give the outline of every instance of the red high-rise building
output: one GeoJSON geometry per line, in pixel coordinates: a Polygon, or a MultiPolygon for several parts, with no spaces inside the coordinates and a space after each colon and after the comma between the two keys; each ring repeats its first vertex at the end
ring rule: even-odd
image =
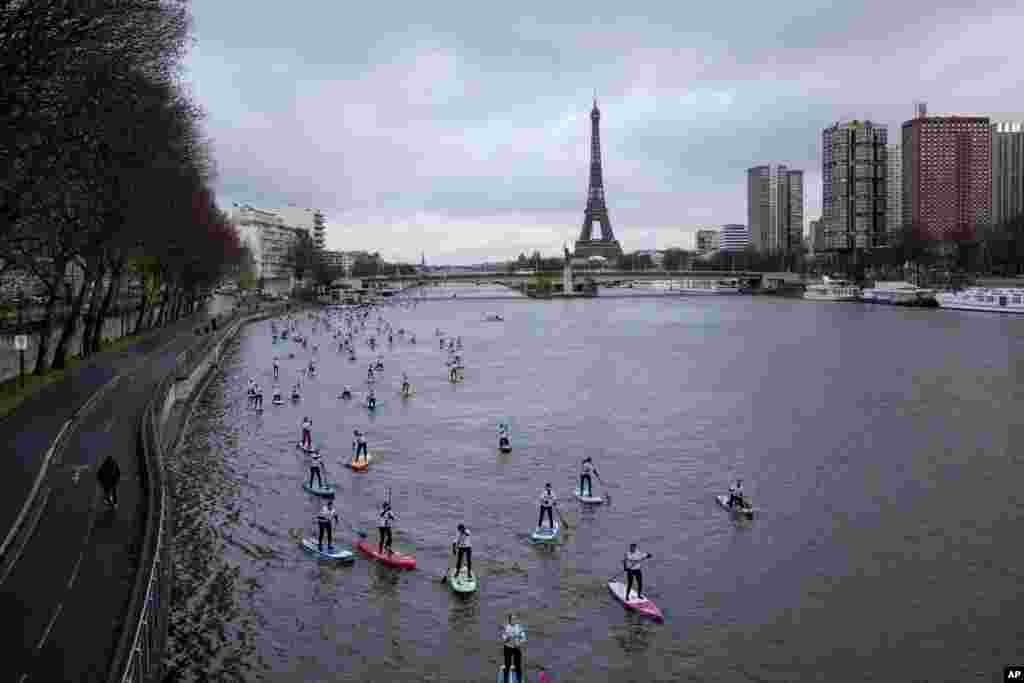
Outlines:
{"type": "Polygon", "coordinates": [[[989,118],[955,116],[927,117],[924,107],[920,105],[917,117],[902,124],[903,163],[902,168],[902,209],[904,225],[919,226],[926,235],[938,240],[968,238],[978,227],[990,223],[992,215],[992,136],[989,118]]]}

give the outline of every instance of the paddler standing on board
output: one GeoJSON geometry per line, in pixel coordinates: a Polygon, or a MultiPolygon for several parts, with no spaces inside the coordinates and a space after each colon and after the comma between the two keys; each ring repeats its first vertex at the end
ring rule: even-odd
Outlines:
{"type": "Polygon", "coordinates": [[[591,474],[598,474],[591,457],[587,456],[583,460],[581,464],[580,485],[580,493],[585,497],[592,497],[592,481],[591,474]]]}
{"type": "Polygon", "coordinates": [[[515,614],[509,614],[501,635],[503,644],[504,665],[502,669],[504,683],[508,683],[511,669],[515,668],[519,680],[523,682],[522,657],[521,647],[526,641],[526,634],[525,629],[517,620],[515,614]]]}
{"type": "Polygon", "coordinates": [[[305,416],[301,424],[301,447],[307,450],[312,448],[311,436],[312,420],[307,416],[305,416]]]}
{"type": "Polygon", "coordinates": [[[322,460],[319,450],[310,450],[308,453],[310,472],[309,489],[314,488],[314,477],[317,483],[317,488],[323,489],[324,487],[321,471],[322,467],[322,460]]]}
{"type": "Polygon", "coordinates": [[[553,515],[553,509],[557,504],[557,499],[552,490],[552,485],[547,482],[540,498],[540,512],[538,524],[538,528],[542,528],[544,517],[547,516],[550,530],[554,528],[553,515]]]}
{"type": "Polygon", "coordinates": [[[457,555],[455,572],[454,576],[458,576],[461,570],[463,556],[466,560],[467,577],[472,578],[472,544],[469,531],[464,524],[460,523],[457,527],[457,535],[452,547],[453,553],[457,555]]]}
{"type": "Polygon", "coordinates": [[[623,567],[626,573],[627,579],[627,585],[625,593],[625,600],[629,601],[629,596],[634,580],[636,581],[637,589],[637,598],[641,600],[646,599],[642,592],[642,572],[640,568],[642,562],[654,556],[648,553],[638,551],[636,542],[629,545],[629,551],[625,556],[623,562],[623,567]]]}
{"type": "Polygon", "coordinates": [[[389,502],[384,502],[379,516],[378,528],[379,532],[379,545],[378,552],[383,554],[386,548],[387,554],[392,554],[392,525],[395,519],[389,502]]]}
{"type": "Polygon", "coordinates": [[[364,434],[358,430],[354,430],[354,440],[355,454],[353,462],[357,462],[361,453],[365,460],[368,453],[367,442],[364,434]]]}
{"type": "Polygon", "coordinates": [[[742,479],[737,479],[735,484],[729,487],[729,506],[730,508],[738,506],[742,507],[744,503],[743,498],[742,479]]]}
{"type": "Polygon", "coordinates": [[[324,536],[327,535],[328,547],[331,552],[334,548],[333,543],[332,524],[338,522],[338,515],[333,503],[333,498],[328,498],[316,517],[318,528],[318,549],[322,554],[324,536]]]}

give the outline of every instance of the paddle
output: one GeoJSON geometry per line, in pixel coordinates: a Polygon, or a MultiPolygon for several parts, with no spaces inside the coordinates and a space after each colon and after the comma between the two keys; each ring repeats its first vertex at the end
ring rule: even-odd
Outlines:
{"type": "MultiPolygon", "coordinates": [[[[594,473],[597,478],[602,485],[607,488],[608,486],[601,477],[597,469],[595,467],[594,473]]],[[[606,490],[604,494],[606,501],[610,503],[610,495],[606,490]]]]}
{"type": "MultiPolygon", "coordinates": [[[[445,583],[452,569],[450,560],[448,566],[445,573],[440,577],[440,582],[445,583]]],[[[454,542],[452,545],[452,551],[453,557],[457,553],[454,542]]]]}
{"type": "Polygon", "coordinates": [[[573,529],[572,525],[568,523],[561,511],[560,507],[556,503],[555,508],[562,523],[567,529],[573,529]]]}
{"type": "Polygon", "coordinates": [[[360,529],[353,526],[345,517],[338,513],[341,520],[348,526],[350,530],[362,539],[366,539],[368,537],[368,533],[364,529],[360,529]]]}

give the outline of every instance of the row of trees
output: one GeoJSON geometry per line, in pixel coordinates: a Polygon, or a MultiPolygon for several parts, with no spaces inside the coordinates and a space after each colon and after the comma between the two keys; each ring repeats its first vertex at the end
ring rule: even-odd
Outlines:
{"type": "Polygon", "coordinates": [[[999,224],[972,228],[965,226],[962,230],[939,239],[932,237],[922,224],[908,224],[888,236],[888,244],[868,250],[851,250],[843,252],[825,252],[816,260],[853,277],[912,277],[921,281],[925,272],[941,271],[946,274],[993,274],[1013,276],[1024,273],[1024,214],[999,224]]]}
{"type": "MultiPolygon", "coordinates": [[[[980,273],[1012,276],[1024,274],[1024,213],[1001,224],[964,230],[940,240],[934,238],[919,224],[908,225],[888,236],[888,245],[871,249],[822,252],[811,259],[803,245],[788,252],[760,252],[752,248],[737,252],[716,252],[707,256],[700,256],[682,249],[665,249],[661,268],[668,270],[743,270],[761,272],[789,271],[798,273],[819,272],[839,272],[857,279],[866,277],[889,278],[913,277],[923,281],[923,273],[942,270],[948,273],[980,273]]],[[[508,270],[527,269],[542,271],[561,270],[564,258],[545,258],[536,250],[530,258],[521,253],[517,260],[507,263],[508,270]]],[[[651,254],[637,252],[624,255],[608,266],[627,271],[653,270],[656,266],[651,254]]]]}
{"type": "MultiPolygon", "coordinates": [[[[315,287],[327,287],[337,280],[347,275],[343,268],[325,252],[316,248],[311,236],[307,233],[300,231],[287,254],[287,260],[293,271],[296,280],[302,281],[308,278],[315,287]]],[[[379,252],[356,254],[351,269],[351,276],[355,278],[391,274],[413,275],[417,272],[413,266],[406,264],[391,264],[381,258],[379,252]]]]}
{"type": "Polygon", "coordinates": [[[65,366],[69,343],[84,320],[82,352],[85,356],[100,348],[102,322],[124,297],[127,282],[136,284],[137,312],[133,332],[168,323],[191,311],[230,266],[244,259],[236,231],[216,205],[212,189],[214,173],[209,144],[200,131],[201,113],[176,78],[190,39],[191,21],[187,0],[122,0],[118,2],[74,3],[63,0],[7,0],[0,11],[0,213],[0,270],[24,273],[41,289],[45,302],[36,329],[39,347],[34,373],[47,371],[52,332],[58,323],[64,326],[52,354],[52,368],[65,366]],[[77,268],[84,284],[75,291],[68,282],[68,273],[77,268]],[[70,310],[60,321],[55,314],[59,303],[70,310]]]}

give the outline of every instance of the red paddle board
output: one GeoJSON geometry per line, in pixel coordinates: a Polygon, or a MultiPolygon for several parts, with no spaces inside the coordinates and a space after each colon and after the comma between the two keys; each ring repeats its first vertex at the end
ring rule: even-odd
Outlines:
{"type": "Polygon", "coordinates": [[[359,550],[373,558],[383,563],[397,568],[408,569],[414,569],[416,566],[416,561],[414,557],[396,552],[388,553],[379,553],[377,544],[372,544],[366,540],[362,540],[357,545],[359,550]]]}

